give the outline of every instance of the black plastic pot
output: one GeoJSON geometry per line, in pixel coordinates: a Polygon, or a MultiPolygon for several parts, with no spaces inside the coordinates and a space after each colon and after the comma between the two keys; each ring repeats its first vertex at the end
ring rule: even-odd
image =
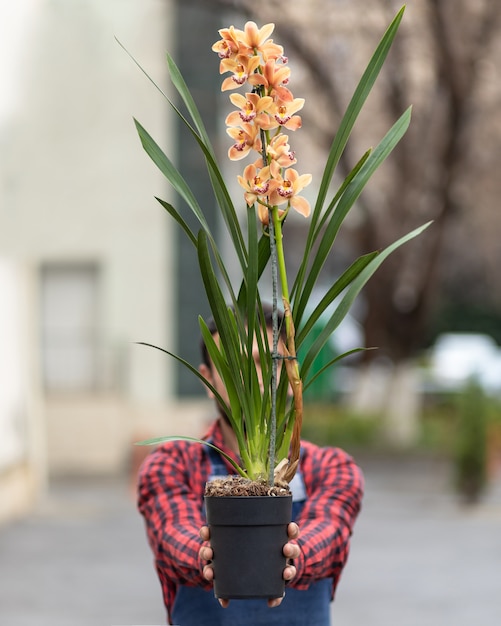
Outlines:
{"type": "Polygon", "coordinates": [[[225,599],[274,598],[282,597],[284,590],[283,570],[287,562],[282,551],[288,538],[287,527],[291,520],[292,496],[242,496],[228,497],[206,496],[205,501],[208,522],[211,535],[210,543],[214,553],[213,563],[214,573],[214,593],[217,598],[225,599]]]}

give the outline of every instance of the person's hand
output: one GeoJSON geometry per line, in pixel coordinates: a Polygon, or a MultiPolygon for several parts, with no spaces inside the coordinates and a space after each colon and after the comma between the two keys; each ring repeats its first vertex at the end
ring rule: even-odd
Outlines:
{"type": "MultiPolygon", "coordinates": [[[[298,545],[289,541],[283,546],[283,553],[287,560],[287,564],[283,572],[283,577],[286,582],[290,581],[296,576],[297,570],[292,561],[300,556],[300,549],[298,545]]],[[[214,578],[214,571],[211,563],[213,558],[213,549],[209,546],[203,546],[200,550],[199,555],[202,560],[208,562],[204,565],[202,573],[204,577],[207,581],[212,582],[214,578]]],[[[288,526],[288,534],[289,540],[295,540],[299,535],[299,528],[296,523],[292,522],[288,526]]],[[[203,526],[200,530],[200,537],[206,543],[210,540],[210,532],[208,526],[203,526]]],[[[268,606],[271,608],[279,606],[284,598],[282,597],[268,600],[268,606]]],[[[225,609],[228,605],[230,600],[224,599],[219,599],[220,604],[225,609]]]]}

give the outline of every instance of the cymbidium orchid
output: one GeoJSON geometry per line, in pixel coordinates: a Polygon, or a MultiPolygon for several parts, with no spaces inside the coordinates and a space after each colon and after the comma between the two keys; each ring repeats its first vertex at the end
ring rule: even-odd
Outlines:
{"type": "MultiPolygon", "coordinates": [[[[300,172],[287,133],[302,129],[302,120],[298,114],[305,102],[292,94],[292,73],[282,47],[271,40],[274,24],[259,27],[249,20],[241,30],[233,26],[219,30],[220,38],[211,48],[220,57],[219,72],[226,75],[220,89],[232,92],[229,97],[235,109],[226,116],[227,132],[232,141],[227,156],[233,161],[250,158],[238,180],[243,193],[240,202],[245,210],[246,228],[240,226],[241,213],[234,204],[199,111],[173,59],[168,54],[169,74],[186,108],[187,116],[171,103],[203,153],[217,203],[228,231],[224,246],[230,241],[234,250],[231,261],[241,273],[238,285],[234,286],[235,267],[229,273],[220,247],[190,186],[164,152],[140,124],[135,122],[143,146],[196,219],[200,231],[195,232],[182,212],[166,201],[159,200],[193,245],[208,301],[217,329],[217,340],[212,336],[205,321],[200,317],[201,333],[211,359],[228,392],[228,405],[194,366],[164,350],[185,364],[215,395],[229,419],[240,449],[240,464],[221,452],[242,476],[274,483],[275,476],[290,481],[298,463],[302,413],[302,392],[330,363],[312,376],[312,366],[318,354],[342,320],[366,282],[390,253],[421,232],[426,225],[404,236],[383,250],[371,252],[359,258],[338,277],[311,311],[312,294],[344,219],[371,178],[404,134],[410,121],[410,109],[403,113],[373,150],[368,150],[353,167],[336,192],[331,192],[334,175],[356,120],[384,63],[404,13],[401,9],[384,34],[335,133],[314,203],[302,195],[313,179],[310,174],[300,172]],[[290,289],[285,260],[284,222],[291,209],[306,218],[307,231],[302,258],[290,289]],[[263,309],[260,280],[266,268],[271,268],[274,334],[270,345],[263,309]],[[279,286],[281,291],[286,330],[286,346],[278,342],[277,315],[279,286]],[[254,345],[259,347],[259,364],[255,362],[254,345]],[[317,335],[317,324],[322,318],[322,329],[317,335]],[[307,346],[299,360],[296,352],[307,346]]],[[[181,437],[159,437],[142,443],[156,443],[181,437]]]]}
{"type": "Polygon", "coordinates": [[[286,99],[290,98],[289,91],[285,85],[289,83],[291,71],[287,65],[278,64],[275,59],[269,59],[261,68],[259,72],[249,75],[248,80],[250,84],[263,86],[264,93],[270,95],[274,93],[279,95],[282,99],[286,99]]]}
{"type": "Polygon", "coordinates": [[[238,176],[238,182],[245,189],[244,197],[246,202],[249,206],[253,205],[257,202],[259,197],[263,197],[268,194],[270,187],[270,166],[261,167],[262,160],[260,158],[256,163],[249,165],[244,169],[243,176],[238,176]]]}
{"type": "Polygon", "coordinates": [[[222,85],[222,90],[224,91],[237,88],[246,83],[259,64],[259,58],[254,56],[248,57],[241,54],[234,58],[223,59],[220,64],[220,73],[232,72],[232,76],[225,79],[222,85]]]}
{"type": "Polygon", "coordinates": [[[248,21],[245,25],[243,31],[238,31],[237,39],[241,47],[247,46],[251,53],[255,51],[261,51],[263,45],[267,45],[269,36],[273,33],[274,28],[274,24],[267,24],[260,28],[252,21],[248,21]]]}
{"type": "MultiPolygon", "coordinates": [[[[310,203],[298,194],[313,180],[310,174],[301,175],[289,166],[297,161],[290,149],[287,136],[282,133],[282,127],[292,132],[302,127],[302,120],[296,113],[304,106],[304,99],[294,97],[288,86],[292,70],[284,63],[284,56],[265,56],[262,51],[270,49],[271,42],[264,39],[273,32],[274,24],[268,24],[258,30],[254,22],[247,22],[244,32],[230,29],[237,48],[231,56],[221,61],[220,70],[233,72],[232,83],[225,79],[222,85],[222,91],[247,83],[253,87],[252,92],[240,97],[234,95],[230,99],[240,110],[229,114],[226,120],[229,135],[237,140],[229,150],[229,157],[233,160],[242,159],[254,150],[261,154],[261,170],[254,164],[245,168],[243,177],[238,178],[240,184],[245,190],[244,196],[247,206],[257,206],[256,216],[271,234],[270,239],[272,264],[278,265],[282,294],[283,307],[290,312],[288,279],[282,242],[282,222],[291,207],[306,218],[310,213],[310,203]],[[239,69],[239,75],[246,80],[235,80],[235,63],[239,69]],[[252,139],[251,127],[256,130],[252,139]],[[260,142],[254,140],[259,133],[260,142]],[[286,203],[286,208],[278,208],[286,203]]],[[[296,387],[295,404],[295,420],[302,422],[302,412],[299,408],[298,396],[302,387],[298,364],[295,360],[287,369],[291,387],[296,387]]],[[[288,354],[295,358],[296,353],[294,328],[291,315],[285,317],[288,354]]],[[[285,469],[284,478],[290,479],[297,464],[298,458],[291,458],[289,467],[285,469]]],[[[278,279],[273,284],[274,302],[278,288],[278,279]]],[[[276,395],[274,371],[271,393],[276,395]]],[[[213,49],[220,50],[223,42],[214,43],[213,49]]],[[[297,442],[292,442],[292,450],[299,450],[297,442]]],[[[279,332],[275,328],[275,343],[279,332]]]]}
{"type": "Polygon", "coordinates": [[[239,160],[247,156],[248,153],[253,149],[259,151],[261,148],[261,138],[259,132],[259,127],[250,123],[242,123],[241,126],[232,126],[228,127],[227,132],[234,140],[233,145],[229,148],[228,155],[231,160],[239,160]]]}
{"type": "Polygon", "coordinates": [[[236,30],[232,25],[230,28],[222,29],[219,32],[222,38],[212,46],[212,50],[217,53],[220,59],[225,59],[230,57],[236,55],[240,47],[241,47],[237,39],[238,35],[236,30]]]}
{"type": "Polygon", "coordinates": [[[269,24],[260,29],[257,26],[253,21],[247,22],[243,31],[232,26],[218,31],[222,38],[212,46],[212,50],[217,53],[221,60],[236,56],[239,52],[245,54],[259,52],[265,61],[269,59],[281,59],[287,62],[283,54],[283,47],[276,44],[268,38],[274,28],[274,24],[269,24]]]}
{"type": "Polygon", "coordinates": [[[229,95],[231,102],[240,109],[229,114],[226,119],[226,124],[230,126],[237,126],[243,122],[252,122],[257,126],[265,129],[269,128],[270,123],[268,114],[264,113],[268,109],[273,106],[273,99],[268,96],[262,97],[255,93],[246,93],[245,97],[238,93],[229,95]]]}
{"type": "MultiPolygon", "coordinates": [[[[271,205],[280,205],[286,202],[299,213],[305,217],[310,216],[311,208],[309,202],[304,198],[298,195],[305,187],[309,185],[312,179],[311,174],[307,174],[299,175],[296,170],[291,168],[284,171],[283,179],[277,174],[274,175],[269,196],[269,201],[271,205]]],[[[272,174],[277,167],[276,162],[272,162],[270,167],[272,174]]]]}
{"type": "Polygon", "coordinates": [[[271,139],[266,148],[267,159],[275,162],[282,167],[288,167],[297,163],[295,152],[291,150],[288,140],[289,140],[288,136],[280,132],[271,139]]]}
{"type": "Polygon", "coordinates": [[[270,113],[277,124],[293,131],[297,130],[301,127],[302,123],[301,117],[294,114],[303,107],[305,99],[297,98],[289,102],[279,100],[278,102],[274,102],[271,108],[270,113]]]}

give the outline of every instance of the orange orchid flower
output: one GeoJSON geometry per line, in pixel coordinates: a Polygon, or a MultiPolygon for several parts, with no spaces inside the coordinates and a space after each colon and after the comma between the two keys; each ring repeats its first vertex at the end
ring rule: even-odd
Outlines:
{"type": "Polygon", "coordinates": [[[270,110],[270,115],[272,115],[277,124],[293,131],[298,130],[302,125],[301,117],[294,114],[303,108],[305,100],[301,98],[296,98],[290,101],[279,100],[273,104],[270,110]]]}
{"type": "Polygon", "coordinates": [[[262,55],[264,61],[273,60],[281,60],[284,64],[288,62],[288,59],[283,55],[284,50],[283,47],[274,43],[273,40],[269,39],[261,46],[260,46],[259,50],[262,55]]]}
{"type": "Polygon", "coordinates": [[[271,184],[272,189],[268,199],[271,205],[280,205],[287,202],[299,213],[305,217],[309,216],[311,209],[309,202],[304,197],[297,195],[311,182],[312,178],[311,174],[299,175],[297,171],[292,168],[285,170],[283,177],[275,176],[278,166],[273,161],[270,167],[273,177],[271,184]]]}
{"type": "Polygon", "coordinates": [[[252,21],[248,21],[244,27],[244,32],[240,31],[241,36],[240,40],[254,50],[260,48],[272,33],[275,26],[273,23],[269,23],[259,28],[256,23],[252,21]]]}
{"type": "Polygon", "coordinates": [[[236,30],[232,25],[231,27],[219,30],[219,34],[221,35],[222,39],[212,45],[212,50],[217,53],[221,59],[229,58],[236,55],[239,51],[239,44],[236,30]]]}
{"type": "Polygon", "coordinates": [[[253,85],[263,85],[268,94],[276,93],[280,99],[287,100],[291,98],[290,91],[283,86],[287,84],[290,76],[290,68],[286,66],[280,66],[276,64],[275,60],[269,59],[262,68],[263,73],[253,73],[248,76],[248,82],[253,85]]]}
{"type": "Polygon", "coordinates": [[[275,162],[280,166],[286,168],[296,163],[295,153],[292,151],[288,142],[288,136],[282,133],[280,133],[272,138],[267,147],[266,152],[269,159],[275,162]]]}
{"type": "Polygon", "coordinates": [[[232,72],[232,76],[225,79],[222,84],[221,91],[224,91],[237,88],[247,82],[254,71],[260,64],[260,58],[257,56],[248,57],[240,54],[235,58],[225,58],[221,60],[220,67],[220,72],[221,74],[229,71],[232,72]]]}
{"type": "Polygon", "coordinates": [[[212,46],[212,50],[218,53],[221,59],[243,54],[247,56],[251,56],[260,53],[265,62],[269,59],[282,59],[286,62],[283,52],[283,47],[273,42],[273,40],[266,38],[274,31],[274,23],[264,25],[260,30],[254,22],[247,22],[243,30],[237,29],[232,26],[218,31],[222,38],[212,46]]]}
{"type": "Polygon", "coordinates": [[[249,165],[244,169],[243,176],[238,176],[238,182],[245,191],[244,196],[248,206],[252,206],[260,196],[264,196],[268,193],[270,186],[270,166],[260,168],[261,160],[259,160],[255,163],[249,165]]]}
{"type": "Polygon", "coordinates": [[[246,93],[245,96],[238,93],[230,94],[230,101],[241,110],[229,114],[226,119],[226,125],[231,126],[239,126],[243,122],[253,122],[261,128],[270,128],[270,123],[269,116],[265,111],[272,106],[273,100],[270,96],[261,97],[257,94],[253,93],[246,93]]]}
{"type": "Polygon", "coordinates": [[[253,149],[259,152],[261,149],[261,142],[259,136],[259,128],[255,125],[247,123],[243,123],[240,127],[233,127],[227,128],[227,132],[236,142],[228,149],[228,156],[230,160],[240,160],[246,156],[252,148],[253,149]]]}
{"type": "Polygon", "coordinates": [[[238,41],[242,47],[247,47],[249,54],[255,54],[259,51],[263,56],[263,60],[275,59],[283,57],[283,47],[274,43],[268,38],[274,30],[275,25],[272,23],[266,24],[260,28],[252,21],[248,21],[245,25],[243,31],[236,30],[238,41]]]}

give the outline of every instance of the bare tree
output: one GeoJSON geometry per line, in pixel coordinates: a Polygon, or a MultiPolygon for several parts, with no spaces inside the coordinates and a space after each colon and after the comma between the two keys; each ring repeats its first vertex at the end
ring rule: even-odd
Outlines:
{"type": "MultiPolygon", "coordinates": [[[[435,224],[425,236],[405,248],[382,268],[366,290],[367,311],[366,322],[367,344],[381,346],[393,361],[409,358],[420,343],[440,277],[441,252],[447,244],[451,223],[460,219],[473,195],[462,190],[475,188],[476,169],[472,160],[479,123],[484,123],[488,99],[485,95],[486,69],[494,52],[495,35],[501,28],[501,7],[487,0],[424,0],[409,4],[405,18],[375,95],[341,163],[346,173],[371,141],[412,103],[414,111],[411,128],[395,152],[386,172],[360,201],[361,218],[351,230],[360,251],[379,248],[416,225],[432,218],[435,224]]],[[[300,61],[309,93],[314,95],[304,113],[309,131],[315,136],[317,153],[328,150],[336,130],[336,125],[347,103],[350,92],[382,30],[398,7],[395,3],[379,2],[316,0],[296,4],[280,0],[209,0],[222,9],[240,13],[261,23],[274,21],[278,37],[291,57],[300,61]]],[[[372,358],[375,353],[369,351],[366,358],[372,358]]]]}
{"type": "MultiPolygon", "coordinates": [[[[390,357],[397,362],[411,356],[420,345],[441,275],[440,267],[446,260],[443,255],[454,222],[461,219],[471,200],[462,190],[472,166],[471,149],[475,142],[476,126],[486,105],[481,96],[482,78],[479,66],[490,54],[494,34],[498,31],[500,9],[491,3],[453,2],[449,0],[428,0],[423,18],[432,52],[428,69],[430,79],[426,90],[427,98],[416,107],[412,126],[407,137],[397,148],[393,162],[393,180],[385,192],[386,210],[376,218],[370,210],[360,232],[369,247],[377,246],[392,229],[390,225],[402,221],[406,227],[418,217],[432,218],[435,224],[427,235],[392,260],[382,271],[375,283],[368,286],[366,294],[369,305],[365,334],[369,344],[384,345],[390,357]]],[[[408,36],[397,41],[396,54],[391,59],[386,101],[391,109],[397,111],[412,94],[399,67],[406,67],[404,56],[410,41],[408,36]]],[[[474,177],[470,174],[471,187],[475,185],[474,177]]]]}

